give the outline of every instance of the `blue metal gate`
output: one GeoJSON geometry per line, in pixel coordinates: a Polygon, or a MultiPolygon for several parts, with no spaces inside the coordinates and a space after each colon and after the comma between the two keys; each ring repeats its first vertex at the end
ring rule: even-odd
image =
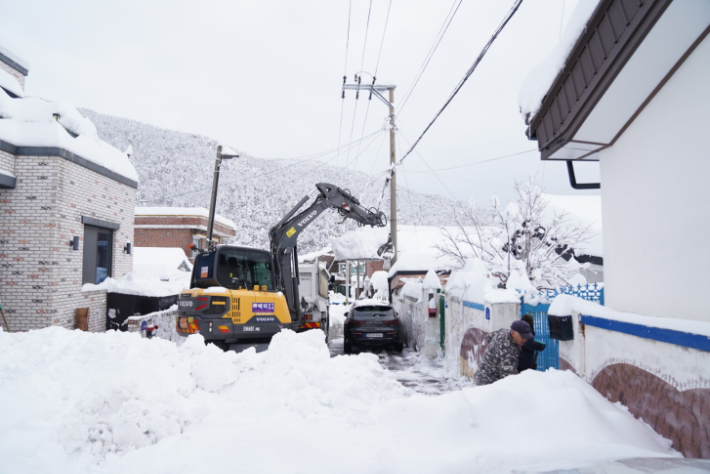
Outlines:
{"type": "MultiPolygon", "coordinates": [[[[559,369],[559,341],[550,338],[548,320],[547,316],[550,304],[542,304],[532,305],[524,303],[523,298],[521,298],[520,315],[529,314],[533,316],[534,322],[535,340],[546,344],[546,349],[539,353],[537,361],[538,366],[537,370],[544,371],[550,368],[559,369]]],[[[596,283],[592,284],[565,287],[553,290],[547,290],[539,293],[539,296],[550,302],[556,297],[562,294],[567,294],[604,305],[604,291],[602,286],[596,283]]]]}
{"type": "Polygon", "coordinates": [[[546,344],[546,349],[538,353],[537,364],[537,370],[544,371],[550,368],[559,369],[559,341],[549,338],[549,328],[547,316],[550,304],[545,304],[531,305],[522,303],[520,307],[520,315],[529,314],[534,318],[534,324],[535,340],[542,343],[546,344]]]}

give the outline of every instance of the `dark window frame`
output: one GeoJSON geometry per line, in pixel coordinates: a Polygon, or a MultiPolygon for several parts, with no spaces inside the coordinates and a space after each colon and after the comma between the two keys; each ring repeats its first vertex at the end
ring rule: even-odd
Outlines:
{"type": "Polygon", "coordinates": [[[97,280],[99,273],[99,268],[106,268],[106,274],[104,279],[112,276],[113,272],[113,264],[114,258],[113,253],[114,237],[114,229],[86,224],[84,226],[84,241],[82,265],[82,285],[87,283],[94,284],[102,283],[97,280]],[[102,256],[99,252],[99,236],[106,233],[108,237],[105,266],[99,267],[99,261],[102,256]]]}

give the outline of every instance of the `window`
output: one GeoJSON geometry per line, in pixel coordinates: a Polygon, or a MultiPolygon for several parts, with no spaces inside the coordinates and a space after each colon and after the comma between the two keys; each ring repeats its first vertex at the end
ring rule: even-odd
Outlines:
{"type": "Polygon", "coordinates": [[[84,224],[84,237],[83,260],[82,284],[88,283],[95,284],[103,282],[106,278],[111,276],[113,239],[113,230],[84,224]]]}
{"type": "Polygon", "coordinates": [[[252,251],[245,249],[223,248],[219,251],[216,278],[220,285],[229,288],[235,288],[242,287],[248,289],[252,289],[254,285],[266,286],[269,291],[274,289],[271,259],[270,253],[259,251],[252,251]]]}
{"type": "Polygon", "coordinates": [[[198,253],[197,249],[201,248],[201,236],[196,234],[193,234],[192,239],[192,243],[194,246],[191,257],[195,258],[198,253]]]}

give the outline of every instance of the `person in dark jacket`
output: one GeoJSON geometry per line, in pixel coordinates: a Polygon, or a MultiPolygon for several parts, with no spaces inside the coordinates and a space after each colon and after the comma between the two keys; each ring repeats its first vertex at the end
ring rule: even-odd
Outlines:
{"type": "Polygon", "coordinates": [[[479,386],[493,383],[510,375],[518,374],[517,368],[522,345],[528,340],[533,338],[530,326],[522,320],[515,320],[509,329],[500,329],[489,334],[486,339],[488,343],[481,362],[474,374],[474,383],[479,386]]]}
{"type": "Polygon", "coordinates": [[[521,320],[527,322],[531,329],[533,338],[526,340],[524,344],[522,345],[517,368],[519,373],[525,370],[530,369],[537,370],[537,365],[536,361],[537,357],[537,352],[543,351],[546,347],[545,343],[538,342],[534,340],[534,320],[532,316],[528,314],[521,316],[521,320]]]}

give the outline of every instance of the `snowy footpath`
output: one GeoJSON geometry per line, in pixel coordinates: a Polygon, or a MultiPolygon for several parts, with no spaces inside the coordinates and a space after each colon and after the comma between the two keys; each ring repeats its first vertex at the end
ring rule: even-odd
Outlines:
{"type": "Polygon", "coordinates": [[[140,338],[137,333],[91,333],[50,328],[22,333],[0,333],[0,473],[193,473],[216,472],[271,473],[445,473],[545,471],[585,466],[609,460],[637,457],[679,457],[664,440],[618,405],[613,405],[572,373],[555,370],[544,373],[530,371],[485,387],[467,387],[432,396],[416,392],[397,381],[397,371],[382,368],[377,354],[365,353],[332,357],[320,331],[279,333],[267,352],[225,353],[194,335],[180,346],[165,340],[140,338]]]}

